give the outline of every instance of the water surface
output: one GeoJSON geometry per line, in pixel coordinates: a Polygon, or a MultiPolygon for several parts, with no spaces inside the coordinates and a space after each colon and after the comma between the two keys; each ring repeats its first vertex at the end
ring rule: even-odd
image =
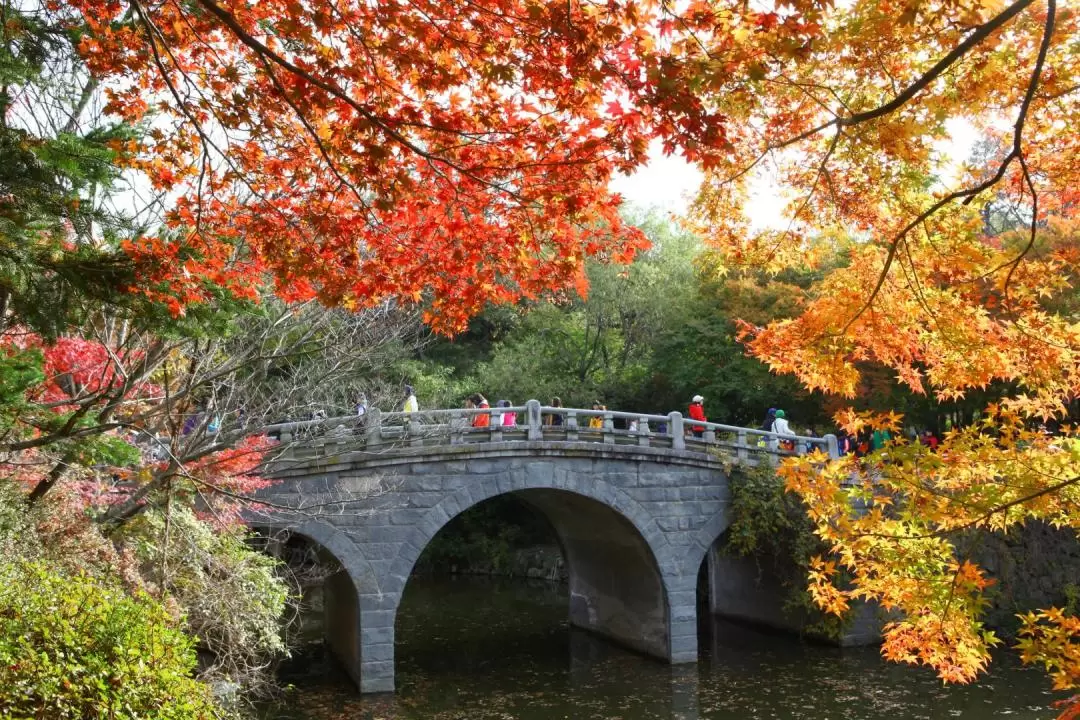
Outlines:
{"type": "Polygon", "coordinates": [[[406,720],[434,718],[441,720],[748,720],[778,718],[826,720],[937,719],[947,718],[1032,720],[1054,718],[1048,681],[1039,671],[1021,667],[1007,654],[995,661],[990,674],[971,686],[943,686],[930,671],[883,663],[875,649],[835,649],[720,621],[702,628],[702,661],[697,665],[672,667],[620,648],[567,625],[565,588],[560,585],[459,576],[439,579],[413,578],[407,588],[397,620],[397,694],[360,698],[345,676],[325,658],[308,657],[294,664],[286,679],[297,686],[276,718],[302,720],[406,720]]]}

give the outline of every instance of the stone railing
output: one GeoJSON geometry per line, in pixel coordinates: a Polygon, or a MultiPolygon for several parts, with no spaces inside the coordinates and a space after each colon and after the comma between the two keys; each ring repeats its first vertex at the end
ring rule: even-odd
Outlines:
{"type": "Polygon", "coordinates": [[[296,453],[288,449],[306,448],[316,454],[339,453],[353,449],[386,452],[398,448],[506,442],[559,442],[633,445],[703,453],[718,450],[740,461],[756,462],[760,457],[772,462],[785,455],[801,455],[818,449],[834,458],[839,456],[836,436],[812,437],[792,435],[782,436],[758,429],[725,425],[688,419],[678,412],[661,415],[542,406],[537,400],[530,400],[525,405],[507,408],[457,409],[383,413],[371,408],[363,417],[347,416],[286,423],[271,426],[267,432],[281,441],[286,453],[306,456],[307,452],[296,453]],[[487,415],[486,424],[478,419],[487,415]]]}

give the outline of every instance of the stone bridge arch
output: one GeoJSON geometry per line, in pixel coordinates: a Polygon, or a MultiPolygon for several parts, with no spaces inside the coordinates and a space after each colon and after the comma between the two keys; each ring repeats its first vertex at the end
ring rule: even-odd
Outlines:
{"type": "Polygon", "coordinates": [[[373,587],[377,584],[376,576],[363,554],[347,534],[330,523],[317,519],[291,522],[282,517],[268,516],[251,528],[272,542],[280,542],[281,538],[273,538],[279,533],[287,533],[287,537],[298,537],[320,552],[330,555],[341,569],[322,582],[323,624],[326,643],[357,685],[361,685],[360,669],[362,664],[361,645],[360,588],[373,587]]]}
{"type": "Polygon", "coordinates": [[[729,492],[726,466],[710,455],[669,449],[583,443],[512,442],[443,447],[403,448],[394,455],[349,454],[311,458],[278,471],[281,481],[266,492],[276,507],[267,512],[274,524],[311,537],[339,556],[356,590],[354,643],[331,645],[363,692],[382,692],[394,690],[394,640],[397,609],[415,563],[431,539],[459,513],[498,495],[512,494],[545,514],[564,547],[570,579],[570,622],[672,663],[697,661],[696,583],[701,562],[708,548],[727,525],[729,492]],[[282,510],[280,506],[301,507],[305,504],[332,507],[337,503],[350,509],[311,520],[282,510]]]}
{"type": "MultiPolygon", "coordinates": [[[[414,565],[428,544],[454,517],[490,499],[510,493],[547,517],[558,538],[567,564],[570,597],[569,622],[644,653],[664,659],[672,658],[672,615],[670,611],[670,588],[679,584],[675,552],[656,522],[629,494],[601,480],[572,485],[557,484],[537,473],[528,474],[516,483],[509,473],[491,483],[455,491],[434,506],[416,526],[395,560],[383,593],[401,599],[414,565]]],[[[389,646],[383,650],[369,648],[381,656],[393,651],[389,646]]],[[[676,637],[685,633],[675,625],[676,637]]]]}

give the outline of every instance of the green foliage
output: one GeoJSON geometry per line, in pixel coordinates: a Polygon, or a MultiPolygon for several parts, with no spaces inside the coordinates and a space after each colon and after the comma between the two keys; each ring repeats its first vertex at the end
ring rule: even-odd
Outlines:
{"type": "Polygon", "coordinates": [[[438,341],[429,350],[430,359],[413,362],[406,368],[424,407],[457,406],[471,392],[481,391],[490,400],[507,399],[519,404],[532,397],[545,402],[558,395],[567,406],[588,407],[597,400],[609,407],[665,414],[675,409],[685,411],[690,398],[699,393],[706,397],[706,412],[712,421],[757,426],[768,407],[785,407],[798,430],[832,427],[824,397],[804,391],[795,379],[773,375],[764,364],[748,356],[737,336],[736,319],[758,324],[796,315],[813,274],[793,272],[778,278],[723,274],[694,235],[680,230],[659,213],[627,209],[624,215],[648,235],[653,247],[627,266],[590,260],[586,268],[591,287],[587,299],[559,297],[516,308],[492,308],[475,320],[467,333],[451,341],[438,341]]]}
{"type": "Polygon", "coordinates": [[[736,319],[759,325],[796,314],[808,277],[782,279],[719,274],[705,262],[694,294],[682,308],[681,321],[668,326],[657,339],[653,368],[654,391],[665,404],[677,407],[695,393],[706,397],[706,412],[712,421],[745,426],[759,426],[768,407],[783,407],[797,430],[804,430],[814,424],[827,425],[832,424],[824,409],[822,396],[808,393],[791,377],[773,375],[765,364],[749,356],[738,338],[736,319]]]}
{"type": "Polygon", "coordinates": [[[0,352],[0,427],[8,427],[21,410],[27,407],[26,394],[29,389],[39,384],[44,380],[43,355],[40,350],[35,349],[4,353],[0,352]]]}
{"type": "Polygon", "coordinates": [[[649,236],[653,247],[628,265],[591,261],[586,266],[590,287],[587,299],[559,296],[517,308],[491,308],[474,321],[463,337],[434,344],[429,354],[440,361],[423,361],[428,370],[411,375],[424,405],[458,405],[468,393],[480,391],[490,400],[507,399],[519,404],[533,397],[545,402],[558,395],[566,405],[589,406],[596,400],[610,406],[669,411],[671,407],[655,407],[647,401],[655,339],[666,327],[683,323],[686,301],[693,295],[696,283],[693,261],[702,246],[695,236],[677,229],[657,212],[645,213],[630,210],[625,214],[649,236]],[[432,388],[438,395],[424,395],[425,375],[434,375],[443,381],[432,388]]]}
{"type": "Polygon", "coordinates": [[[204,670],[202,677],[208,680],[229,680],[251,690],[257,690],[270,679],[265,675],[269,660],[285,653],[280,624],[288,597],[288,587],[278,574],[276,560],[249,547],[242,530],[216,528],[197,518],[191,510],[176,503],[170,511],[149,510],[125,526],[117,538],[129,543],[141,564],[143,577],[177,602],[185,610],[187,626],[200,643],[213,657],[213,667],[204,670]]]}
{"type": "Polygon", "coordinates": [[[1062,590],[1066,600],[1062,609],[1066,615],[1077,615],[1080,610],[1080,585],[1073,583],[1066,583],[1062,590]]]}
{"type": "Polygon", "coordinates": [[[192,641],[183,634],[162,604],[143,594],[127,595],[123,590],[87,575],[63,575],[39,562],[11,559],[0,562],[0,718],[100,719],[131,719],[192,720],[222,717],[205,686],[193,679],[197,656],[192,641]]]}
{"type": "Polygon", "coordinates": [[[762,463],[754,467],[739,466],[731,475],[731,524],[726,533],[723,551],[735,556],[753,558],[777,577],[788,594],[784,600],[784,611],[803,620],[803,630],[808,634],[835,640],[840,639],[845,627],[845,620],[820,611],[807,590],[806,581],[812,557],[825,554],[829,548],[814,532],[814,527],[798,497],[785,491],[783,483],[771,465],[762,463]]]}
{"type": "Polygon", "coordinates": [[[52,338],[102,305],[121,302],[136,278],[134,264],[119,250],[116,239],[129,225],[128,220],[105,209],[101,201],[120,177],[120,152],[137,133],[133,128],[116,124],[99,125],[77,134],[78,119],[95,84],[89,77],[73,69],[80,66],[68,32],[42,24],[32,13],[6,6],[0,36],[0,170],[0,308],[14,320],[52,338]],[[17,96],[22,104],[66,112],[63,120],[19,122],[13,99],[17,96]]]}
{"type": "MultiPolygon", "coordinates": [[[[82,439],[73,444],[72,461],[86,466],[99,465],[105,465],[113,467],[130,467],[139,463],[141,459],[140,450],[122,438],[112,435],[93,435],[82,439]]],[[[65,442],[58,442],[52,446],[57,449],[63,451],[65,442]]]]}
{"type": "Polygon", "coordinates": [[[224,288],[211,288],[218,303],[192,304],[184,318],[174,318],[164,305],[129,291],[138,284],[138,268],[121,246],[122,241],[144,233],[133,218],[114,210],[108,199],[123,191],[122,173],[146,128],[117,123],[87,112],[99,83],[89,75],[76,49],[79,28],[45,24],[40,13],[5,4],[0,30],[0,290],[0,320],[27,327],[51,339],[108,307],[139,321],[141,326],[159,328],[164,332],[193,332],[223,323],[223,310],[241,310],[244,302],[232,300],[224,288]]]}
{"type": "Polygon", "coordinates": [[[18,557],[35,557],[40,549],[38,540],[32,530],[32,522],[22,495],[15,483],[7,479],[0,479],[0,563],[13,561],[18,557]]]}
{"type": "MultiPolygon", "coordinates": [[[[422,409],[459,407],[467,396],[476,391],[476,384],[472,377],[458,375],[453,367],[437,362],[412,359],[404,359],[395,363],[394,367],[397,374],[414,387],[422,409]]],[[[384,408],[388,411],[400,411],[404,397],[396,397],[396,405],[384,408]]]]}

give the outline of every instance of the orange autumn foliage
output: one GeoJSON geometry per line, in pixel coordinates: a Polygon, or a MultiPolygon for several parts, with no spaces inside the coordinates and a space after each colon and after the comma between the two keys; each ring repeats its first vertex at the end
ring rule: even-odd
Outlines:
{"type": "MultiPolygon", "coordinates": [[[[807,386],[850,398],[859,391],[865,367],[885,368],[906,388],[947,401],[992,385],[1006,394],[974,427],[955,429],[936,452],[898,442],[862,465],[853,460],[793,459],[783,467],[789,490],[801,494],[832,553],[812,568],[810,591],[823,608],[840,612],[854,599],[874,600],[893,612],[882,651],[891,660],[929,665],[949,681],[969,681],[985,667],[997,638],[980,623],[988,579],[969,560],[966,544],[974,531],[1000,532],[1034,519],[1080,532],[1080,444],[1068,426],[1053,436],[1037,430],[1040,421],[1063,417],[1080,394],[1080,324],[1076,287],[1080,242],[1080,12],[1055,0],[831,3],[799,0],[765,5],[697,1],[672,6],[665,30],[679,82],[695,87],[706,109],[726,117],[726,144],[697,144],[690,136],[680,145],[707,170],[692,221],[722,255],[724,269],[820,268],[822,276],[797,318],[742,328],[749,351],[776,371],[795,375],[807,386]],[[750,224],[744,209],[759,175],[768,175],[786,204],[783,216],[766,228],[750,224]],[[964,164],[947,151],[950,134],[965,127],[984,138],[979,160],[964,164]],[[996,213],[1008,218],[1011,229],[1003,233],[988,221],[996,213]],[[851,585],[835,582],[841,570],[851,585]]],[[[1025,619],[1022,657],[1050,668],[1059,689],[1076,687],[1080,667],[1074,618],[1050,608],[1025,619]]],[[[847,426],[902,427],[901,419],[848,415],[837,420],[847,426]]]]}

